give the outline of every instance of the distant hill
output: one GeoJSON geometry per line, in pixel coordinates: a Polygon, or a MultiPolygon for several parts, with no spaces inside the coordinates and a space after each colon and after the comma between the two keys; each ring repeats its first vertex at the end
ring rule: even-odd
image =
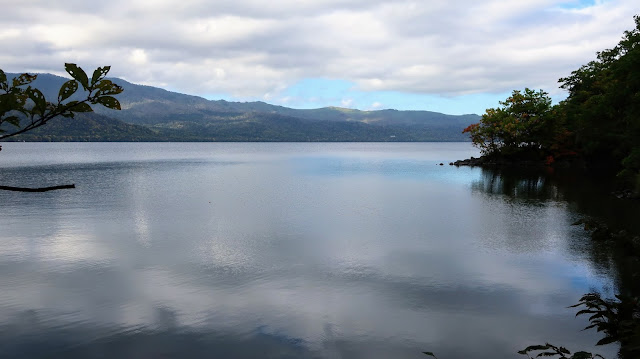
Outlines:
{"type": "MultiPolygon", "coordinates": [[[[214,101],[153,87],[133,84],[121,79],[110,79],[123,87],[125,91],[117,96],[122,106],[122,111],[113,111],[98,105],[94,106],[95,113],[78,115],[75,119],[56,119],[34,132],[16,137],[15,140],[56,141],[468,141],[468,136],[461,134],[463,128],[480,120],[478,115],[468,115],[456,116],[427,111],[400,111],[394,110],[364,111],[334,107],[314,109],[295,109],[258,102],[232,102],[221,100],[214,101]]],[[[40,74],[33,85],[38,88],[50,99],[56,98],[58,90],[66,78],[48,74],[40,74]]]]}
{"type": "Polygon", "coordinates": [[[7,140],[24,141],[38,141],[45,142],[70,141],[81,142],[110,141],[124,142],[147,141],[154,141],[158,136],[158,132],[142,126],[132,125],[109,117],[94,113],[78,113],[73,119],[59,118],[53,119],[43,126],[18,136],[10,138],[7,140]]]}

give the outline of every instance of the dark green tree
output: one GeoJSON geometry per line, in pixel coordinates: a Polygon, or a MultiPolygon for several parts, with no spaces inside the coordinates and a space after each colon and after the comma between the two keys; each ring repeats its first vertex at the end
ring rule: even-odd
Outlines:
{"type": "Polygon", "coordinates": [[[640,16],[634,16],[635,28],[629,31],[625,31],[622,40],[613,48],[597,53],[597,59],[572,72],[570,76],[560,79],[561,87],[569,92],[567,99],[561,103],[567,117],[567,127],[574,135],[575,144],[590,162],[626,168],[630,174],[640,172],[640,16]]]}
{"type": "Polygon", "coordinates": [[[481,150],[484,155],[492,156],[496,155],[541,158],[549,153],[558,132],[561,127],[551,103],[551,99],[546,92],[542,90],[536,91],[526,88],[523,92],[516,90],[506,100],[500,102],[500,107],[487,109],[480,122],[467,127],[462,133],[470,133],[473,144],[481,150]]]}

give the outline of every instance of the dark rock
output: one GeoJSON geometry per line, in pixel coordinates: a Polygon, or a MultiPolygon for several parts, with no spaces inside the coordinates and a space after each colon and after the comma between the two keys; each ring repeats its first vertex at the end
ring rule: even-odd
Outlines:
{"type": "Polygon", "coordinates": [[[479,166],[484,164],[487,162],[482,158],[477,158],[471,157],[471,158],[463,160],[458,160],[452,163],[452,165],[459,166],[479,166]]]}
{"type": "Polygon", "coordinates": [[[569,168],[584,169],[584,163],[581,159],[573,158],[563,158],[550,161],[547,159],[531,159],[512,157],[491,156],[491,157],[483,156],[479,158],[472,157],[468,159],[455,161],[452,165],[459,166],[475,166],[498,167],[529,168],[537,168],[541,169],[548,168],[569,168]]]}

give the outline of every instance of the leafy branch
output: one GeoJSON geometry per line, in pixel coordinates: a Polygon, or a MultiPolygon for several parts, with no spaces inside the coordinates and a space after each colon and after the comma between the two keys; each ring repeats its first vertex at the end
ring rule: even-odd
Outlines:
{"type": "MultiPolygon", "coordinates": [[[[623,359],[633,359],[640,358],[640,299],[616,294],[615,299],[604,299],[597,293],[588,293],[583,295],[578,303],[567,308],[585,308],[577,311],[576,316],[585,315],[590,315],[589,320],[590,324],[582,330],[595,329],[599,332],[606,335],[595,344],[598,346],[618,342],[620,346],[619,357],[623,359]]],[[[520,354],[525,355],[530,359],[542,357],[553,357],[559,359],[605,359],[600,355],[583,351],[579,351],[572,354],[567,348],[546,343],[542,345],[532,345],[518,352],[520,354]]],[[[423,354],[436,358],[432,352],[423,352],[423,354]]]]}
{"type": "MultiPolygon", "coordinates": [[[[577,311],[576,316],[585,315],[590,315],[589,320],[590,324],[582,330],[586,330],[595,328],[598,332],[602,332],[605,336],[596,343],[596,346],[610,344],[616,342],[620,343],[620,358],[640,358],[640,303],[637,298],[616,295],[616,299],[602,299],[599,293],[588,293],[583,295],[578,303],[567,308],[585,308],[577,311]]],[[[600,355],[581,351],[573,354],[565,348],[546,343],[545,345],[536,345],[530,346],[517,353],[527,355],[530,359],[535,357],[555,357],[561,359],[587,359],[604,358],[600,355]]]]}
{"type": "Polygon", "coordinates": [[[640,302],[639,298],[620,295],[616,295],[616,300],[606,299],[602,299],[598,293],[588,293],[583,296],[578,303],[568,308],[586,307],[577,312],[575,316],[587,314],[591,316],[589,318],[590,324],[584,330],[595,328],[599,332],[605,333],[605,337],[598,341],[595,345],[604,345],[616,342],[620,343],[620,354],[622,358],[636,358],[640,357],[640,302]]]}
{"type": "Polygon", "coordinates": [[[72,119],[76,113],[93,112],[91,105],[100,104],[108,108],[118,110],[122,109],[119,102],[114,96],[122,92],[123,88],[105,78],[111,66],[98,67],[93,73],[91,79],[86,74],[80,67],[72,63],[65,63],[65,69],[73,79],[69,80],[62,85],[58,94],[57,102],[49,102],[39,89],[29,86],[38,76],[24,73],[8,81],[6,74],[0,69],[0,140],[26,132],[42,126],[54,118],[60,116],[72,119]],[[86,97],[80,100],[71,100],[70,97],[76,93],[81,86],[86,93],[86,97]],[[8,130],[4,123],[11,125],[18,129],[8,130]]]}
{"type": "MultiPolygon", "coordinates": [[[[122,109],[119,102],[114,96],[122,92],[123,88],[105,78],[111,66],[98,67],[93,73],[90,80],[83,69],[72,63],[65,63],[65,69],[72,79],[65,82],[59,90],[56,102],[48,102],[40,90],[31,86],[32,82],[36,80],[37,76],[26,73],[17,76],[9,81],[5,73],[0,68],[0,140],[21,134],[44,125],[51,120],[59,116],[73,118],[76,113],[93,112],[91,105],[100,104],[108,108],[118,110],[122,109]],[[70,98],[77,93],[81,86],[87,96],[76,101],[70,98]]],[[[0,190],[27,192],[41,192],[69,188],[75,188],[75,184],[35,188],[0,186],[0,190]]]]}
{"type": "Polygon", "coordinates": [[[541,357],[556,357],[560,359],[592,359],[599,358],[603,359],[605,358],[598,354],[594,354],[582,351],[576,352],[572,354],[569,350],[563,347],[554,346],[554,345],[547,343],[544,345],[536,345],[530,346],[518,352],[520,354],[527,355],[531,359],[541,357]]]}

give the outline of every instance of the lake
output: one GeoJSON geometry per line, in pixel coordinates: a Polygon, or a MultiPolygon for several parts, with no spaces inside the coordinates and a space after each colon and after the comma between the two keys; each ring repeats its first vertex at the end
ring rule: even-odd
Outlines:
{"type": "Polygon", "coordinates": [[[448,166],[448,162],[479,155],[469,143],[4,143],[0,158],[0,184],[11,186],[46,186],[75,183],[76,189],[37,193],[0,192],[0,358],[426,358],[421,351],[434,351],[439,358],[521,358],[516,352],[530,345],[549,342],[576,350],[588,350],[613,358],[617,348],[592,346],[601,336],[592,331],[581,332],[588,320],[568,308],[587,292],[597,289],[610,296],[615,290],[615,273],[594,261],[587,232],[572,224],[584,214],[580,208],[544,177],[509,187],[500,175],[476,168],[448,166]]]}

